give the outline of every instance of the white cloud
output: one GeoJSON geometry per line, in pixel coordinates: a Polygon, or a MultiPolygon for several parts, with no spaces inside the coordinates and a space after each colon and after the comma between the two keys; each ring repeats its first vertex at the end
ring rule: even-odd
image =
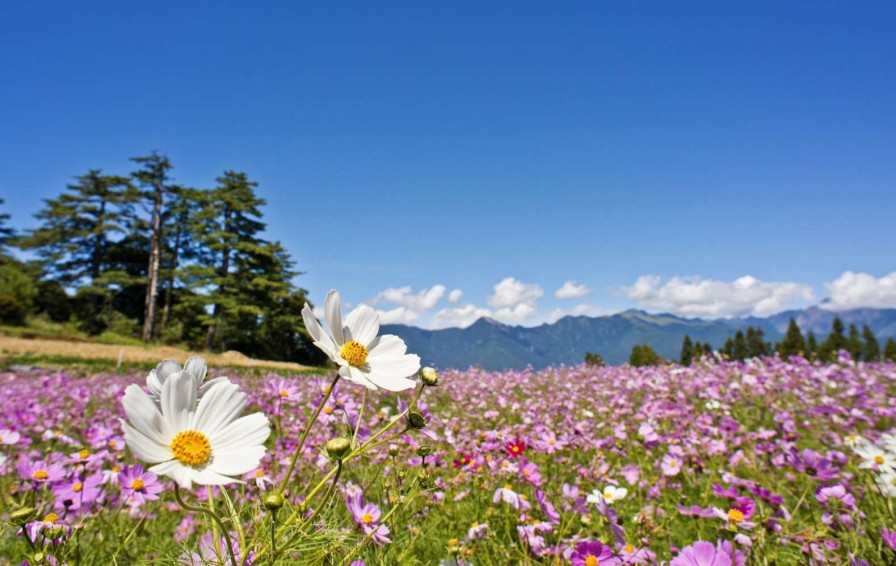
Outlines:
{"type": "Polygon", "coordinates": [[[609,311],[595,305],[585,303],[574,306],[572,309],[557,308],[549,312],[544,320],[551,324],[566,316],[584,316],[595,317],[609,314],[609,311]]]}
{"type": "Polygon", "coordinates": [[[506,277],[493,287],[493,293],[488,299],[488,304],[495,309],[493,316],[498,321],[510,324],[520,324],[533,318],[537,312],[537,300],[544,294],[540,285],[523,283],[512,277],[506,277]]]}
{"type": "Polygon", "coordinates": [[[493,293],[488,299],[488,304],[495,308],[513,308],[520,304],[534,304],[543,294],[542,288],[536,284],[526,284],[519,281],[512,277],[507,277],[493,287],[493,293]]]}
{"type": "Polygon", "coordinates": [[[581,298],[588,294],[591,290],[585,285],[576,283],[575,281],[569,280],[564,283],[562,287],[556,290],[554,294],[559,299],[581,298]]]}
{"type": "Polygon", "coordinates": [[[463,291],[459,289],[454,289],[449,293],[448,298],[448,302],[452,304],[458,304],[463,294],[463,291]]]}
{"type": "Polygon", "coordinates": [[[626,295],[644,308],[666,311],[685,316],[696,316],[710,318],[752,315],[766,316],[788,309],[796,303],[804,304],[814,299],[811,287],[793,282],[763,282],[748,275],[729,282],[691,277],[674,277],[664,282],[660,276],[646,275],[638,278],[634,284],[623,289],[626,295]]]}
{"type": "Polygon", "coordinates": [[[822,304],[822,307],[831,310],[843,310],[857,308],[896,308],[896,271],[877,279],[872,274],[847,271],[832,282],[825,285],[829,295],[829,300],[822,304]]]}
{"type": "Polygon", "coordinates": [[[434,308],[445,294],[446,289],[444,285],[438,284],[429,288],[425,288],[416,293],[408,286],[397,288],[389,288],[379,293],[368,302],[375,305],[389,303],[396,306],[391,309],[377,309],[381,324],[412,324],[419,320],[421,316],[434,308]]]}
{"type": "Polygon", "coordinates": [[[434,315],[429,328],[436,329],[454,327],[465,328],[471,325],[480,318],[492,316],[491,310],[468,304],[452,308],[448,308],[437,311],[434,315]]]}
{"type": "Polygon", "coordinates": [[[420,318],[421,314],[402,306],[400,306],[390,310],[378,310],[376,311],[379,316],[379,320],[380,324],[411,324],[415,322],[420,318]]]}

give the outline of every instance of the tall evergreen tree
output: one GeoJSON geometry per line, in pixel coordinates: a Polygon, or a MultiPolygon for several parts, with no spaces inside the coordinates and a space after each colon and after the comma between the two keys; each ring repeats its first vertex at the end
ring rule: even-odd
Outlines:
{"type": "Polygon", "coordinates": [[[691,365],[695,354],[694,350],[694,346],[689,335],[685,335],[683,341],[681,350],[680,359],[681,364],[687,366],[691,365]]]}
{"type": "Polygon", "coordinates": [[[798,325],[792,317],[789,321],[788,327],[784,337],[776,346],[776,350],[782,359],[786,360],[791,356],[804,356],[809,357],[806,353],[806,346],[804,338],[798,325]]]}
{"type": "Polygon", "coordinates": [[[819,346],[818,353],[818,357],[825,361],[836,361],[839,350],[849,350],[849,341],[844,334],[845,327],[842,321],[839,317],[835,317],[832,322],[832,329],[826,340],[819,346]]]}
{"type": "Polygon", "coordinates": [[[765,356],[770,353],[770,346],[764,339],[764,333],[761,328],[748,326],[746,332],[745,340],[747,353],[746,357],[756,357],[765,356]]]}
{"type": "Polygon", "coordinates": [[[888,338],[885,344],[883,355],[884,359],[892,362],[896,362],[896,341],[892,338],[888,338]]]}
{"type": "Polygon", "coordinates": [[[862,336],[863,340],[862,347],[862,359],[869,362],[876,362],[880,361],[881,354],[880,345],[871,328],[866,324],[864,324],[862,330],[862,336]]]}
{"type": "Polygon", "coordinates": [[[745,360],[748,356],[748,348],[746,339],[742,331],[738,330],[735,335],[733,342],[733,359],[740,360],[745,360]]]}
{"type": "Polygon", "coordinates": [[[659,356],[648,344],[644,343],[644,344],[634,346],[631,352],[629,360],[629,364],[635,367],[639,367],[659,364],[661,360],[659,356]]]}
{"type": "Polygon", "coordinates": [[[811,360],[817,358],[819,354],[819,346],[815,334],[811,331],[810,331],[807,338],[806,345],[806,358],[811,360]]]}
{"type": "MultiPolygon", "coordinates": [[[[8,213],[0,213],[0,257],[5,257],[7,254],[7,247],[15,235],[15,233],[13,229],[7,226],[10,217],[8,213]]],[[[2,205],[6,202],[2,199],[0,199],[0,205],[2,205]]]]}
{"type": "Polygon", "coordinates": [[[863,348],[862,341],[857,326],[854,324],[849,324],[849,331],[847,341],[847,348],[854,360],[859,360],[861,356],[863,348]]]}
{"type": "Polygon", "coordinates": [[[189,273],[185,268],[188,262],[199,257],[198,240],[199,227],[197,217],[205,200],[202,191],[174,185],[170,189],[170,198],[166,201],[163,213],[163,234],[160,273],[162,302],[160,319],[155,331],[155,337],[162,337],[168,328],[173,305],[179,282],[181,292],[185,292],[189,284],[189,273]]]}
{"type": "Polygon", "coordinates": [[[167,157],[154,152],[148,156],[131,158],[142,167],[131,174],[142,189],[142,195],[149,217],[148,221],[150,245],[148,264],[143,326],[141,337],[145,343],[153,339],[153,332],[156,322],[157,298],[161,263],[163,228],[163,206],[172,189],[168,184],[168,173],[172,167],[167,157]]]}
{"type": "Polygon", "coordinates": [[[251,316],[244,301],[245,283],[237,272],[251,270],[251,256],[264,250],[264,243],[259,237],[264,228],[260,208],[266,202],[255,194],[257,183],[250,181],[243,172],[225,171],[224,175],[217,179],[218,185],[206,195],[204,206],[197,218],[202,228],[200,236],[206,258],[202,263],[206,266],[199,277],[210,290],[208,297],[211,313],[205,320],[206,330],[205,347],[210,350],[216,346],[219,326],[224,319],[234,320],[240,316],[251,316]]]}
{"type": "Polygon", "coordinates": [[[45,200],[45,207],[34,216],[43,223],[19,239],[22,249],[34,250],[46,275],[66,286],[97,285],[97,281],[107,268],[108,251],[113,239],[126,231],[126,219],[131,213],[133,206],[133,193],[128,179],[123,177],[102,175],[100,170],[92,170],[78,178],[76,183],[67,186],[67,191],[57,198],[45,200]]]}

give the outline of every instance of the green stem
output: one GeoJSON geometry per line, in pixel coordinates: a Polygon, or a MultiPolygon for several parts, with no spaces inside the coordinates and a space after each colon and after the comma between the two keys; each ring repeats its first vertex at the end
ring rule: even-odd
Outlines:
{"type": "Polygon", "coordinates": [[[183,509],[206,514],[210,516],[218,528],[220,528],[226,544],[227,550],[232,566],[238,566],[237,559],[233,552],[232,545],[227,529],[223,522],[213,510],[202,507],[189,505],[184,501],[177,483],[174,484],[174,492],[175,498],[178,503],[183,509]]]}
{"type": "Polygon", "coordinates": [[[292,458],[287,471],[277,492],[282,495],[290,479],[307,438],[313,425],[316,421],[320,413],[332,394],[340,377],[337,373],[321,401],[316,408],[308,422],[303,433],[300,438],[298,446],[292,458]]]}

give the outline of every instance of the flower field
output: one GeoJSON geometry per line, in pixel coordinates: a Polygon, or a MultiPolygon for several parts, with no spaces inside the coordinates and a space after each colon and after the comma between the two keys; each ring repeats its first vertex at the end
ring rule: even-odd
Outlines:
{"type": "Polygon", "coordinates": [[[3,521],[0,555],[6,563],[130,564],[148,560],[157,563],[488,564],[670,564],[677,565],[893,563],[896,550],[892,496],[896,495],[896,441],[887,434],[896,421],[896,366],[856,364],[843,355],[838,365],[766,359],[735,363],[706,359],[691,367],[579,367],[517,372],[441,372],[437,385],[398,393],[372,392],[348,382],[305,376],[230,377],[248,396],[245,410],[267,415],[271,429],[257,467],[239,476],[245,483],[175,489],[170,478],[149,472],[124,441],[122,400],[129,385],[143,386],[147,375],[72,376],[63,372],[8,372],[0,375],[3,521]],[[316,407],[322,407],[281,498],[275,497],[306,425],[316,407]]]}

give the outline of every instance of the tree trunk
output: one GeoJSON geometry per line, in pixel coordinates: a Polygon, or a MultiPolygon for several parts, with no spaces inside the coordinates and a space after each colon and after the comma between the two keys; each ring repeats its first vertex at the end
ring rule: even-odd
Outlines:
{"type": "Polygon", "coordinates": [[[142,334],[142,341],[149,342],[152,338],[156,312],[156,299],[160,264],[161,246],[161,212],[163,195],[161,183],[155,187],[154,205],[151,222],[152,227],[151,247],[148,266],[144,322],[142,334]]]}

